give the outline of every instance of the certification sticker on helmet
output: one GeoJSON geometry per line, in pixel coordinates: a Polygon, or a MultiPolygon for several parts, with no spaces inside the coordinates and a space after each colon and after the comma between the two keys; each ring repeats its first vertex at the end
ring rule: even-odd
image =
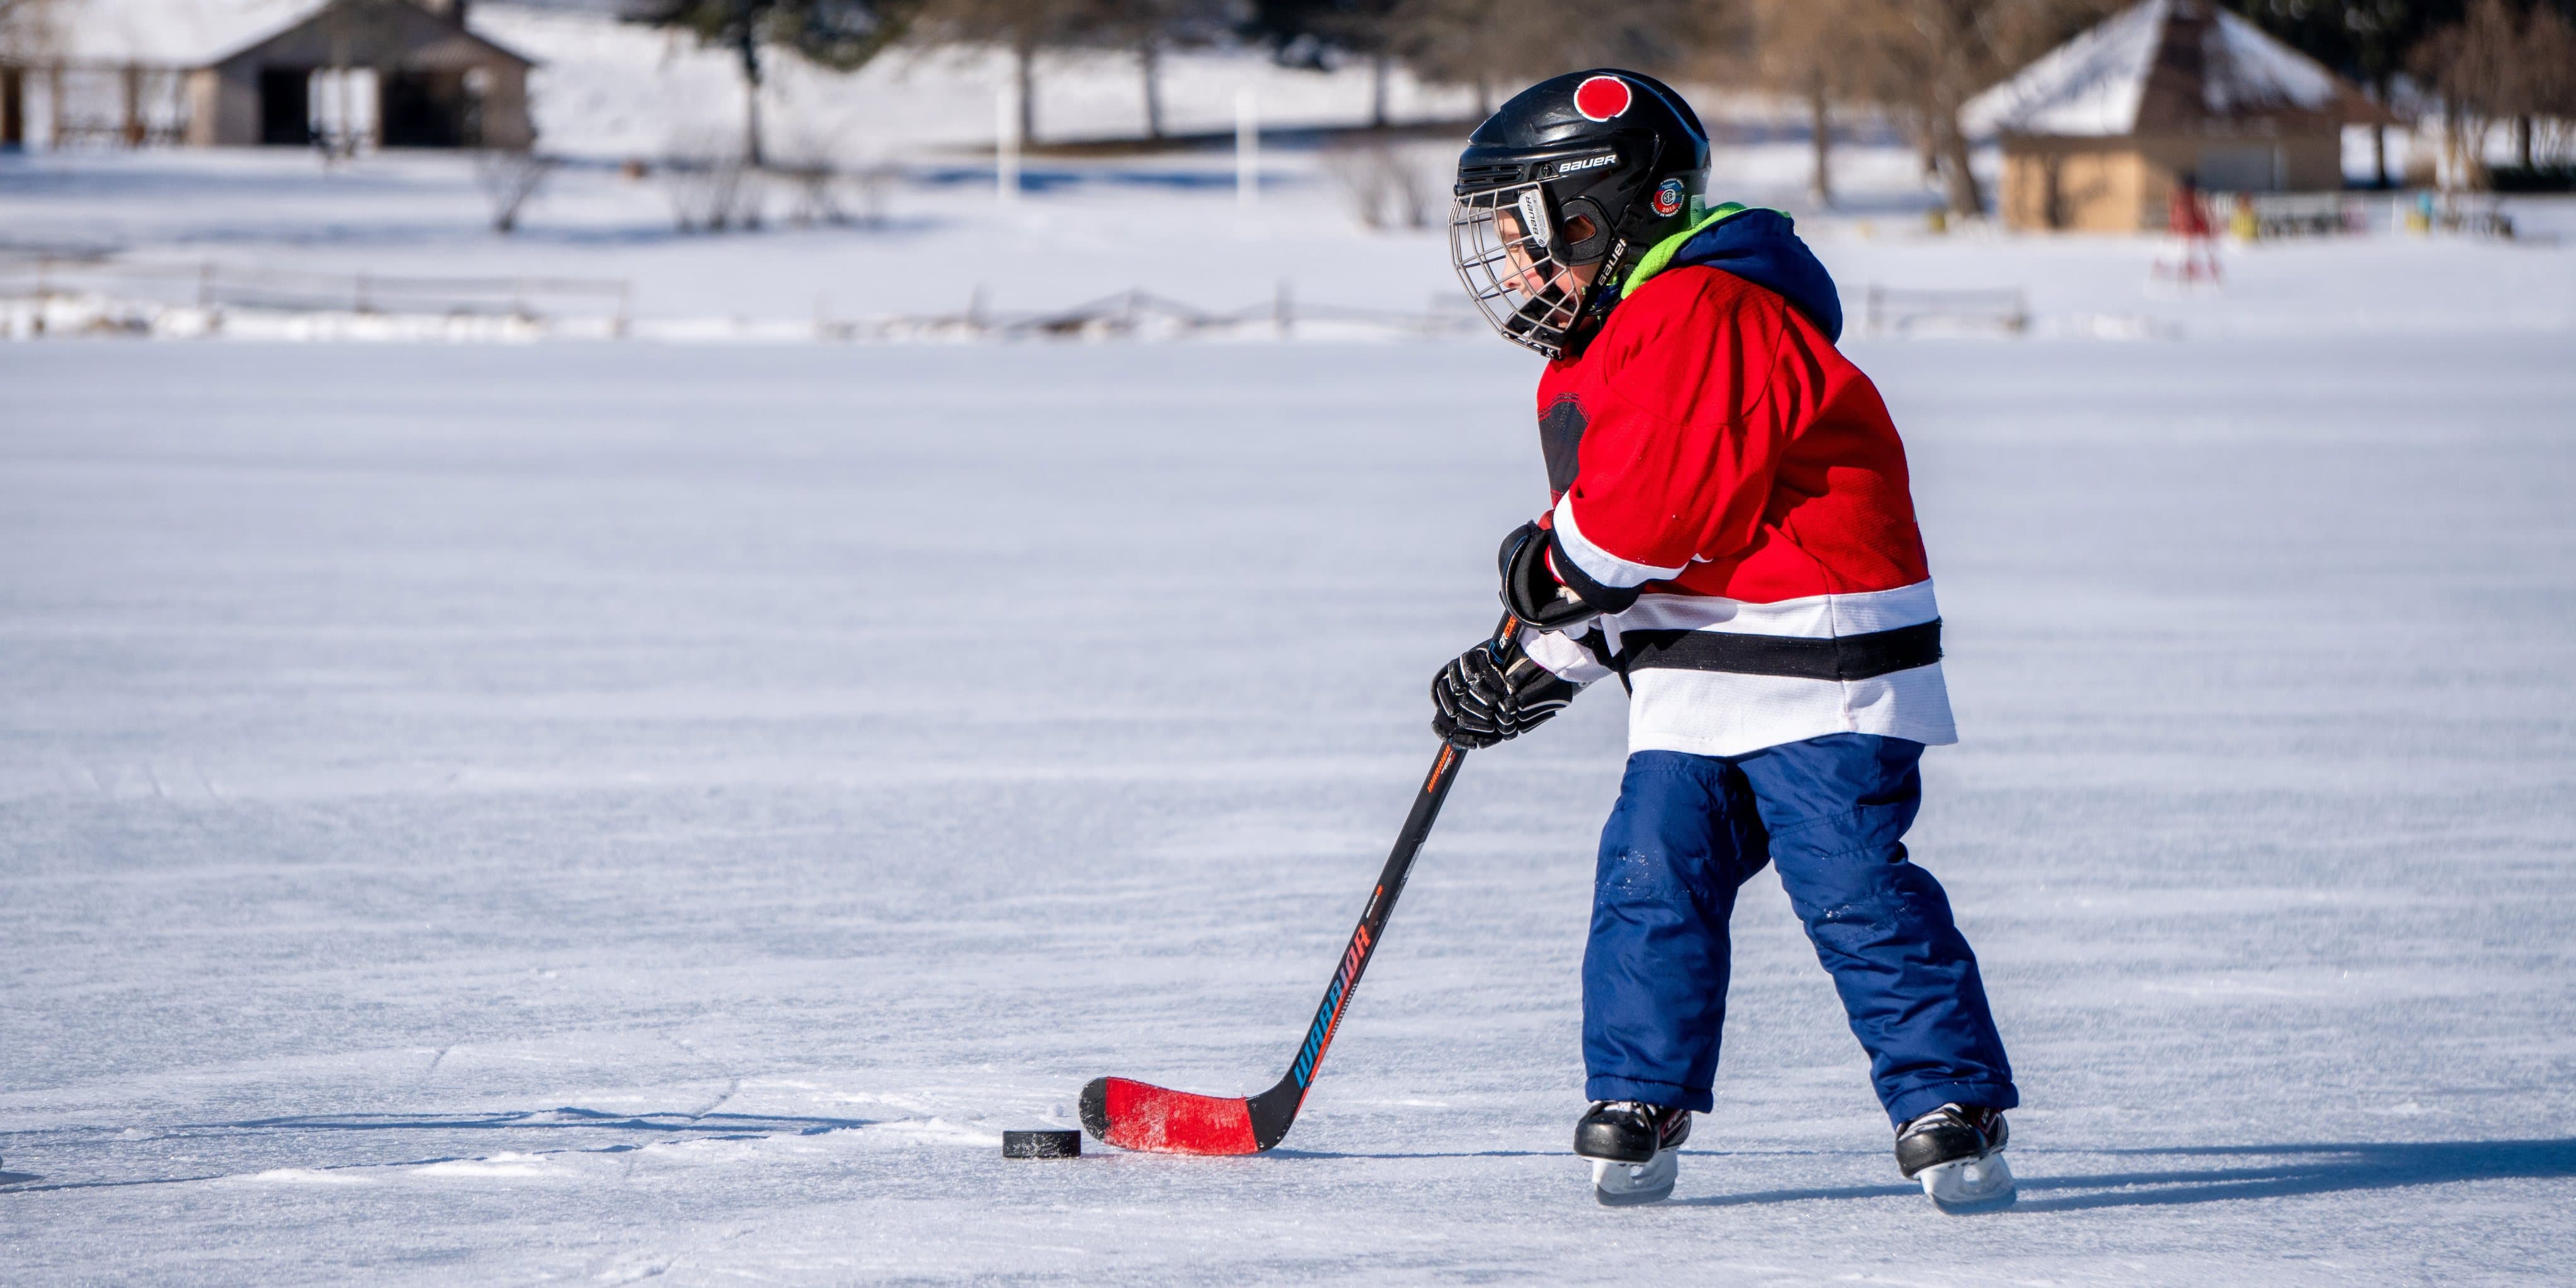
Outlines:
{"type": "Polygon", "coordinates": [[[1583,117],[1596,122],[1607,121],[1625,114],[1632,104],[1632,91],[1625,81],[1616,76],[1598,75],[1586,79],[1577,86],[1573,98],[1574,106],[1583,117]]]}
{"type": "Polygon", "coordinates": [[[1685,203],[1686,198],[1684,181],[1677,177],[1665,179],[1657,188],[1652,199],[1652,208],[1659,217],[1669,217],[1679,212],[1685,203]]]}
{"type": "Polygon", "coordinates": [[[1543,247],[1551,244],[1551,230],[1542,195],[1538,189],[1534,187],[1523,191],[1517,200],[1523,236],[1533,240],[1543,247]]]}

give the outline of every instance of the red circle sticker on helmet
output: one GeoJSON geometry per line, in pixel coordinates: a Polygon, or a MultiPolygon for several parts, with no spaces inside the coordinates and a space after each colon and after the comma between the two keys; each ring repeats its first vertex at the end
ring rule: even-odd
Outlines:
{"type": "Polygon", "coordinates": [[[1652,208],[1658,216],[1670,216],[1680,212],[1685,200],[1683,180],[1676,178],[1667,178],[1658,187],[1653,195],[1652,208]]]}
{"type": "Polygon", "coordinates": [[[1614,76],[1601,75],[1588,78],[1578,85],[1573,98],[1577,111],[1586,118],[1595,121],[1606,121],[1623,115],[1632,104],[1632,91],[1624,81],[1614,76]]]}

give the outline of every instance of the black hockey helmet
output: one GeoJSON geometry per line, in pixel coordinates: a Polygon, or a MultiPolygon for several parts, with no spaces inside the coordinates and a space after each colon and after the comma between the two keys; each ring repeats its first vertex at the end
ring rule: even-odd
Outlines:
{"type": "Polygon", "coordinates": [[[1617,282],[1638,253],[1688,226],[1701,212],[1709,150],[1707,132],[1682,96],[1653,78],[1625,70],[1601,69],[1552,77],[1513,97],[1475,130],[1459,160],[1450,225],[1453,260],[1471,296],[1503,336],[1554,359],[1585,320],[1615,302],[1617,282]]]}

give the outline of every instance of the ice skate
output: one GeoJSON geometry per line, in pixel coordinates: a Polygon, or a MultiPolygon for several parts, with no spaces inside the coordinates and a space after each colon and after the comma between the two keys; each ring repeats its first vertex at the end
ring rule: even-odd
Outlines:
{"type": "Polygon", "coordinates": [[[1576,1126],[1575,1153],[1592,1160],[1597,1201],[1608,1207],[1655,1203],[1669,1196],[1677,1180],[1679,1146],[1690,1136],[1690,1112],[1631,1101],[1596,1102],[1576,1126]]]}
{"type": "Polygon", "coordinates": [[[1918,1180],[1936,1208],[1956,1216],[2010,1207],[2016,1198],[2015,1183],[2003,1154],[2010,1133],[2002,1111],[1946,1104],[1911,1121],[1900,1129],[1895,1148],[1900,1170],[1907,1178],[1918,1180]]]}

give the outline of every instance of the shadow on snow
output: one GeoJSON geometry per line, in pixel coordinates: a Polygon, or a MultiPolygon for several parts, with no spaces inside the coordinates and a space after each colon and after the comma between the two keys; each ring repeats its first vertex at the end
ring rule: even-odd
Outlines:
{"type": "MultiPolygon", "coordinates": [[[[2576,1139],[2442,1142],[2220,1146],[2099,1151],[2114,1156],[2199,1159],[2238,1158],[2278,1159],[2257,1165],[2186,1171],[2147,1170],[2083,1175],[2047,1175],[2018,1177],[2021,1201],[2012,1211],[2028,1213],[2119,1207],[2157,1206],[2401,1188],[2477,1181],[2576,1178],[2576,1139]]],[[[1778,1190],[1677,1200],[1670,1206],[1733,1206],[1815,1200],[1909,1196],[1919,1191],[1913,1184],[1778,1190]]]]}

